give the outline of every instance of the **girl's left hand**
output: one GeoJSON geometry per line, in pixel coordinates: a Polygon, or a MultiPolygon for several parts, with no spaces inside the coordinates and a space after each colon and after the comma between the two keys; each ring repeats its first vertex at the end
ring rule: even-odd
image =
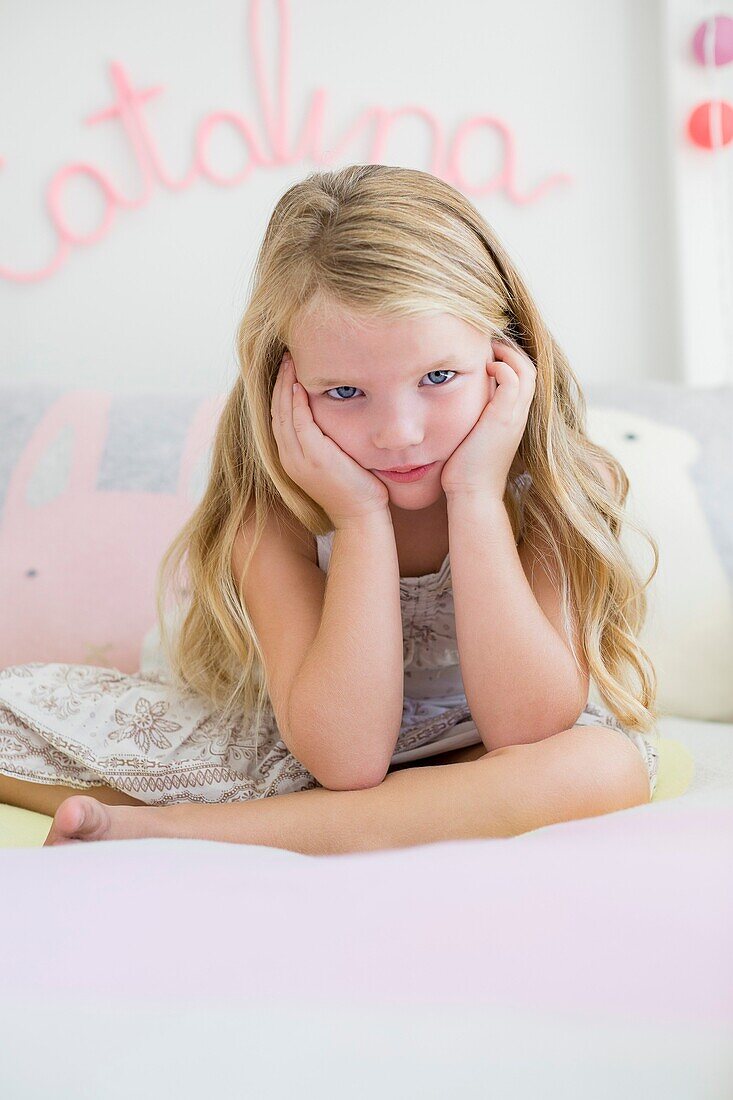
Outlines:
{"type": "Polygon", "coordinates": [[[441,472],[441,486],[448,497],[479,491],[503,500],[508,474],[525,430],[536,382],[536,366],[524,352],[499,340],[492,340],[492,348],[499,360],[486,363],[486,371],[496,379],[495,391],[472,429],[450,456],[441,472]]]}

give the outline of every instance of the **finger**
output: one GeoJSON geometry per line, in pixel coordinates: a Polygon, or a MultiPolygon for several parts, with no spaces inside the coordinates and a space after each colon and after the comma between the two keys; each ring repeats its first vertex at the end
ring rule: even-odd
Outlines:
{"type": "Polygon", "coordinates": [[[286,356],[283,356],[276,375],[271,397],[271,417],[274,423],[278,416],[283,378],[285,371],[286,356]]]}
{"type": "Polygon", "coordinates": [[[283,365],[278,409],[279,425],[283,441],[291,456],[297,461],[304,461],[304,455],[303,448],[293,421],[293,394],[292,385],[295,380],[295,372],[292,360],[288,358],[283,365]]]}
{"type": "Polygon", "coordinates": [[[325,436],[314,420],[307,397],[307,392],[301,384],[293,397],[293,403],[292,418],[295,431],[304,453],[308,453],[315,462],[327,462],[329,457],[328,445],[325,436]]]}
{"type": "Polygon", "coordinates": [[[492,340],[492,349],[499,360],[510,365],[520,381],[522,391],[527,400],[531,400],[536,382],[537,367],[526,353],[511,346],[499,340],[492,340]]]}
{"type": "Polygon", "coordinates": [[[284,356],[278,368],[271,397],[271,421],[274,434],[279,446],[281,445],[280,414],[280,405],[282,385],[282,381],[284,372],[285,356],[284,356]]]}
{"type": "Polygon", "coordinates": [[[509,364],[502,361],[498,361],[487,365],[487,370],[492,373],[499,386],[510,389],[514,386],[519,387],[520,379],[515,369],[509,364]]]}
{"type": "Polygon", "coordinates": [[[508,364],[500,362],[487,365],[487,372],[491,373],[497,385],[493,396],[487,407],[491,409],[491,416],[504,416],[508,418],[512,417],[517,406],[520,392],[520,381],[516,373],[508,364]]]}
{"type": "Polygon", "coordinates": [[[497,360],[505,363],[509,365],[518,377],[521,372],[518,360],[518,354],[515,349],[503,342],[498,340],[492,342],[492,348],[497,360]]]}
{"type": "Polygon", "coordinates": [[[498,385],[495,373],[492,368],[493,364],[487,364],[487,373],[489,377],[490,385],[490,394],[489,401],[493,401],[494,398],[497,391],[498,385]]]}
{"type": "Polygon", "coordinates": [[[284,373],[285,367],[288,361],[288,353],[284,352],[281,358],[275,378],[272,394],[272,408],[274,412],[276,405],[276,400],[279,395],[281,383],[284,373]]]}
{"type": "Polygon", "coordinates": [[[288,408],[285,403],[285,392],[289,385],[288,376],[288,355],[286,351],[279,367],[272,397],[272,426],[279,450],[281,462],[285,467],[298,453],[297,449],[293,454],[293,443],[287,432],[289,413],[288,408]]]}
{"type": "Polygon", "coordinates": [[[511,365],[516,373],[520,378],[527,373],[534,378],[537,373],[537,368],[525,351],[514,348],[509,344],[505,343],[501,340],[492,340],[491,345],[496,358],[511,365]]]}

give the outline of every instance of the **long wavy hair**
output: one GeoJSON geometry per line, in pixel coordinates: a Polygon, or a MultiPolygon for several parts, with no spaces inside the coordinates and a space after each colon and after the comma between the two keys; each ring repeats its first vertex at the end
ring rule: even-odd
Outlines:
{"type": "Polygon", "coordinates": [[[487,222],[462,194],[432,174],[402,167],[368,164],[314,172],[288,189],[277,202],[264,234],[237,334],[238,376],[227,399],[214,436],[208,482],[200,502],[161,558],[156,585],[158,628],[173,682],[206,698],[226,719],[235,713],[248,715],[256,736],[270,700],[262,651],[243,595],[244,577],[233,577],[232,548],[245,516],[256,519],[243,570],[245,574],[272,508],[291,515],[316,536],[334,528],[323,508],[284,472],[271,426],[271,398],[280,362],[300,311],[336,305],[358,315],[390,318],[439,311],[455,315],[490,337],[512,341],[537,367],[536,386],[525,431],[511,468],[505,502],[516,542],[528,531],[553,561],[559,576],[567,637],[577,625],[580,650],[603,702],[626,728],[646,734],[655,727],[657,679],[653,665],[637,639],[647,615],[646,588],[658,569],[657,542],[623,513],[630,481],[615,456],[587,437],[585,397],[564,353],[552,336],[522,278],[487,222]],[[655,561],[648,579],[641,579],[619,539],[624,519],[651,544],[655,561]],[[170,587],[178,610],[178,629],[169,631],[165,596],[170,587]],[[520,474],[530,475],[520,496],[508,488],[520,474]],[[599,463],[610,470],[613,490],[599,471],[599,463]]]}

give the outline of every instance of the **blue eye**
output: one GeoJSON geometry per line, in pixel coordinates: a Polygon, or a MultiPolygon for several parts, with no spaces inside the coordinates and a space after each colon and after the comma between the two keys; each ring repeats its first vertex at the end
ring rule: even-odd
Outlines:
{"type": "MultiPolygon", "coordinates": [[[[428,377],[431,375],[443,375],[450,374],[455,376],[458,372],[446,370],[437,370],[429,372],[423,377],[428,377]]],[[[323,392],[330,400],[341,403],[348,403],[350,399],[346,398],[330,397],[331,389],[323,392]]],[[[342,386],[338,387],[334,387],[333,390],[336,391],[345,389],[350,390],[358,389],[357,387],[342,386]]],[[[442,388],[439,386],[431,386],[427,388],[442,388]]],[[[450,378],[448,382],[452,381],[454,379],[450,378]]]]}

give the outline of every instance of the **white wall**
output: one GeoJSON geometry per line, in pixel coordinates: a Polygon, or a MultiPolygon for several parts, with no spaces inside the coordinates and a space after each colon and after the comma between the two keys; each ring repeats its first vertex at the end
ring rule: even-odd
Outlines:
{"type": "MultiPolygon", "coordinates": [[[[682,380],[686,371],[673,198],[662,7],[652,0],[513,0],[455,0],[447,7],[428,0],[374,0],[362,5],[331,0],[290,0],[282,6],[290,26],[290,140],[295,145],[316,88],[324,91],[323,145],[331,150],[370,104],[394,111],[410,106],[434,114],[449,146],[466,120],[487,114],[503,120],[515,139],[515,187],[525,194],[556,173],[573,177],[532,203],[517,206],[503,190],[480,198],[465,189],[512,254],[582,381],[625,383],[639,378],[682,380]]],[[[119,62],[137,89],[162,86],[164,92],[146,103],[143,111],[171,177],[182,178],[191,167],[196,127],[213,110],[240,112],[261,135],[265,130],[255,75],[250,15],[259,10],[266,86],[276,96],[281,27],[276,0],[210,0],[206,3],[132,0],[3,0],[0,21],[0,268],[31,272],[48,266],[59,246],[45,207],[50,180],[65,165],[83,161],[100,167],[128,197],[140,192],[140,177],[118,121],[83,122],[113,102],[109,65],[119,62]]],[[[258,169],[236,187],[221,187],[203,177],[177,193],[155,181],[147,204],[119,212],[104,238],[70,251],[52,276],[22,283],[0,278],[1,378],[5,381],[46,381],[134,390],[159,386],[227,389],[235,370],[234,331],[259,243],[274,202],[291,183],[321,165],[308,156],[258,169]]],[[[330,166],[374,160],[446,173],[428,125],[417,114],[396,120],[384,148],[374,156],[373,125],[355,137],[330,166]]],[[[69,181],[63,197],[64,216],[77,233],[92,233],[104,211],[98,192],[88,179],[69,181]]],[[[468,180],[492,179],[504,166],[504,148],[497,130],[475,132],[461,166],[468,180]]],[[[235,173],[244,161],[241,142],[221,129],[210,144],[209,159],[223,175],[235,173]]]]}

